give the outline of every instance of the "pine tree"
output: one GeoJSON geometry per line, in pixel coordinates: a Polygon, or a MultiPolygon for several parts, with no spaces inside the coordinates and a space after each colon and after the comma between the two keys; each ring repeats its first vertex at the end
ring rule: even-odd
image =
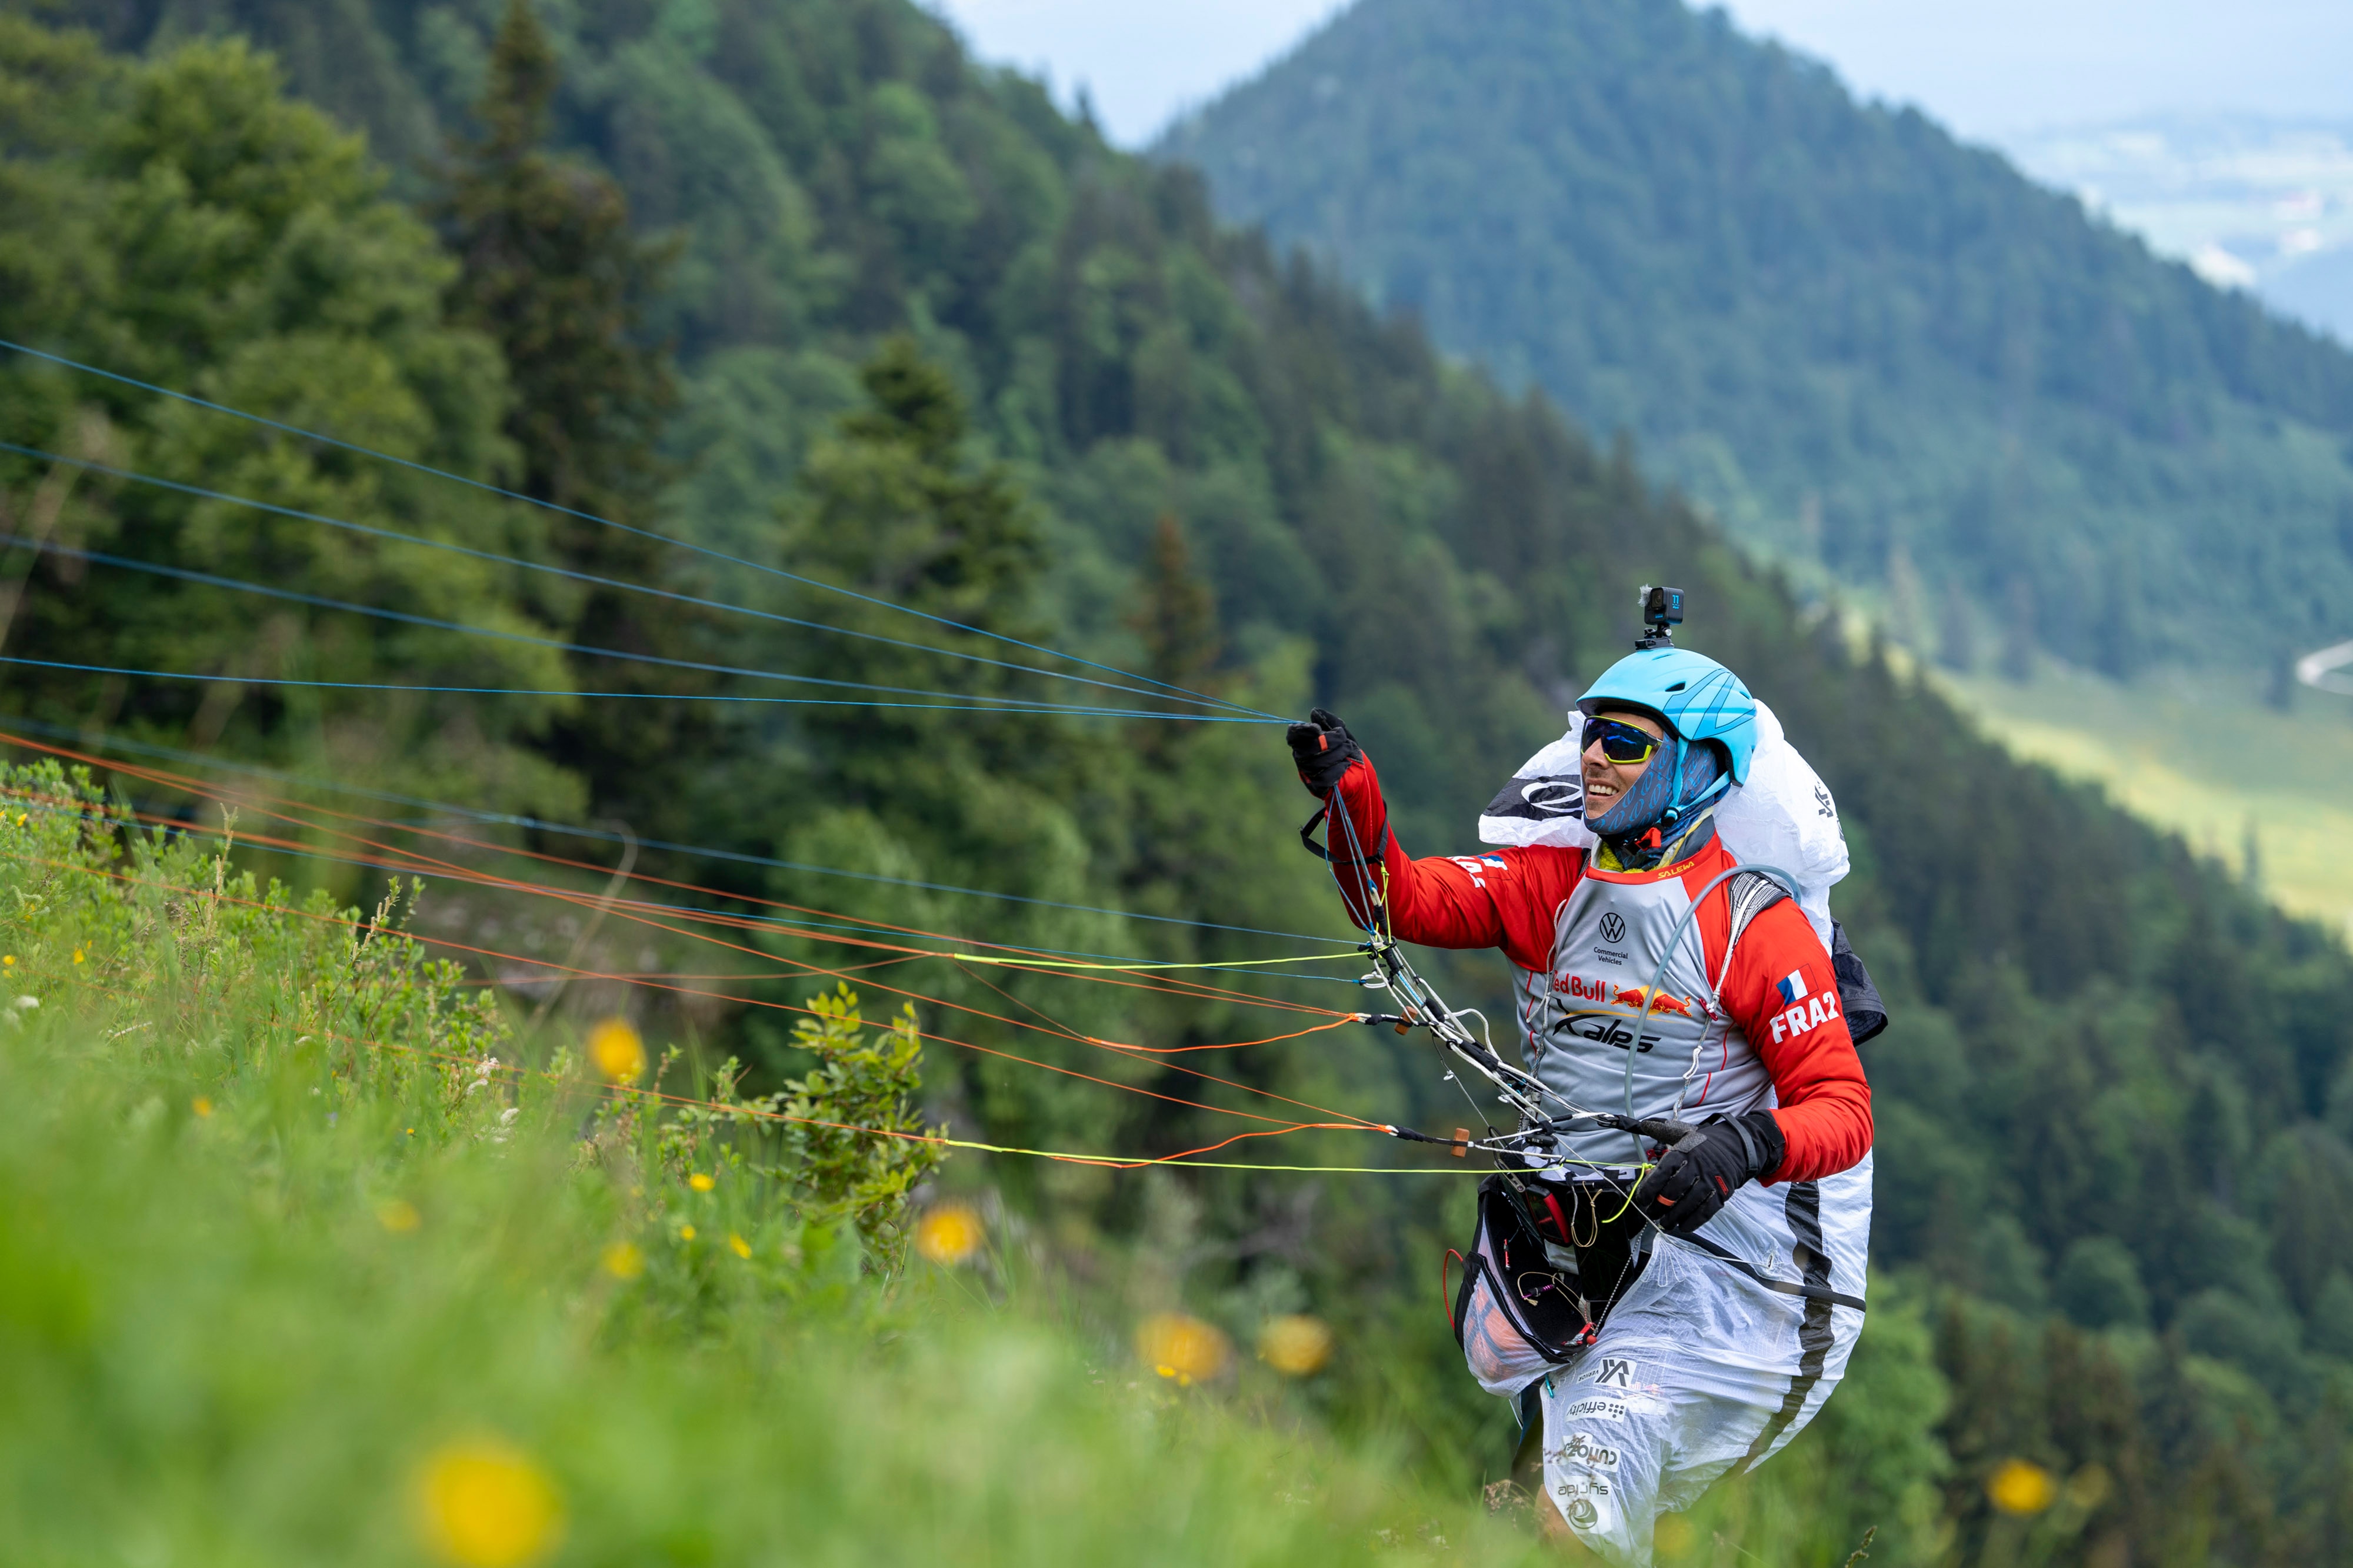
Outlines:
{"type": "MultiPolygon", "coordinates": [[[[977,630],[1042,643],[1052,636],[1033,611],[1046,555],[1027,500],[1001,468],[972,467],[964,457],[966,417],[953,381],[902,333],[887,339],[860,374],[869,401],[812,452],[785,517],[785,548],[791,569],[868,596],[866,603],[831,595],[807,598],[796,610],[812,621],[924,645],[945,653],[825,636],[793,640],[791,662],[839,679],[965,696],[1086,700],[1083,689],[957,658],[961,654],[1033,664],[1051,661],[951,626],[913,621],[883,606],[895,605],[977,630]]],[[[811,710],[805,728],[823,740],[837,792],[860,801],[913,798],[919,778],[945,779],[960,766],[1039,783],[1059,795],[1069,787],[1060,766],[1069,734],[1054,721],[1009,713],[941,712],[899,708],[811,710]]]]}
{"type": "MultiPolygon", "coordinates": [[[[552,157],[545,150],[559,67],[530,0],[511,0],[491,54],[478,137],[457,142],[436,216],[464,268],[451,299],[458,315],[491,334],[506,353],[517,397],[506,427],[522,455],[522,489],[538,500],[604,516],[646,510],[663,476],[656,449],[660,426],[678,398],[667,353],[642,342],[645,304],[659,291],[670,257],[670,248],[641,244],[631,233],[627,198],[608,176],[552,157]]],[[[567,553],[610,552],[604,531],[582,522],[566,546],[567,553]]]]}
{"type": "MultiPolygon", "coordinates": [[[[475,136],[455,141],[433,214],[463,268],[449,295],[452,316],[488,333],[503,350],[516,396],[503,428],[521,458],[515,489],[560,510],[550,537],[560,564],[612,580],[662,583],[673,566],[659,542],[596,521],[648,528],[669,473],[659,452],[660,430],[678,396],[668,350],[646,342],[645,308],[660,289],[673,252],[633,235],[625,194],[604,174],[550,155],[545,146],[561,72],[530,0],[511,0],[494,44],[475,136]]],[[[712,751],[713,723],[701,704],[590,700],[556,730],[551,750],[586,777],[600,805],[642,821],[680,799],[681,776],[712,751]]],[[[673,605],[611,588],[592,588],[555,610],[577,643],[670,658],[693,657],[702,619],[673,605]]],[[[573,669],[582,689],[707,693],[715,682],[691,672],[574,655],[573,669]]]]}
{"type": "Polygon", "coordinates": [[[1220,653],[1213,590],[1194,570],[1186,533],[1175,516],[1164,513],[1156,521],[1152,553],[1143,575],[1141,602],[1128,623],[1144,642],[1145,656],[1143,672],[1156,680],[1190,690],[1202,689],[1220,653]]]}

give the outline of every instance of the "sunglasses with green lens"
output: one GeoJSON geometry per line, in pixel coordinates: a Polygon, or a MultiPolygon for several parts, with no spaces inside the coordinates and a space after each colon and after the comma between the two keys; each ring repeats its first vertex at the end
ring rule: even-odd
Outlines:
{"type": "Polygon", "coordinates": [[[1583,731],[1584,745],[1587,750],[1598,743],[1606,761],[1617,765],[1628,765],[1647,761],[1659,748],[1661,740],[1632,724],[1609,718],[1597,716],[1587,719],[1583,731]]]}

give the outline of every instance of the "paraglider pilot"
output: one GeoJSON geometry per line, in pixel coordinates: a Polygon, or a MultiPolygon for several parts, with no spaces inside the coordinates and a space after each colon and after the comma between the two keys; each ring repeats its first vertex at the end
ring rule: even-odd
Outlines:
{"type": "Polygon", "coordinates": [[[1514,1156],[1482,1186],[1479,1226],[1451,1312],[1471,1371],[1489,1391],[1514,1399],[1524,1426],[1522,1474],[1541,1473],[1540,1519],[1617,1564],[1648,1565],[1657,1515],[1689,1506],[1719,1476],[1766,1460],[1807,1425],[1840,1380],[1861,1325],[1871,1194],[1872,1101],[1824,936],[1772,878],[1743,871],[1717,831],[1717,809],[1751,777],[1760,734],[1758,705],[1740,679],[1715,660],[1673,647],[1663,623],[1579,700],[1585,848],[1537,843],[1453,858],[1413,858],[1393,833],[1374,763],[1336,717],[1321,709],[1288,733],[1301,779],[1327,805],[1332,867],[1354,918],[1402,942],[1448,948],[1499,947],[1513,964],[1526,1066],[1563,1106],[1695,1124],[1672,1149],[1607,1126],[1560,1133],[1547,1155],[1514,1156]]]}

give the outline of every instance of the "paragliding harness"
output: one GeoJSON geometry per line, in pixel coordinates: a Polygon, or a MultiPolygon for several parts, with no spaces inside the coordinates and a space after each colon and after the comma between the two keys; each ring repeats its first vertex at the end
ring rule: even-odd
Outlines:
{"type": "MultiPolygon", "coordinates": [[[[1460,1156],[1474,1149],[1494,1157],[1498,1172],[1482,1182],[1476,1228],[1469,1253],[1449,1252],[1465,1269],[1449,1315],[1459,1345],[1482,1297],[1492,1302],[1521,1342],[1549,1364],[1563,1364],[1593,1342],[1611,1306],[1639,1277],[1650,1255],[1654,1230],[1631,1203],[1631,1188],[1610,1177],[1560,1183],[1535,1179],[1559,1134],[1606,1128],[1630,1132],[1644,1162],[1699,1133],[1697,1127],[1672,1117],[1632,1116],[1632,1063],[1667,964],[1663,954],[1628,1052],[1627,1113],[1593,1111],[1571,1103],[1531,1074],[1506,1063],[1463,1023],[1482,1013],[1451,1009],[1404,957],[1388,931],[1385,903],[1360,851],[1329,852],[1313,837],[1330,812],[1351,845],[1362,843],[1349,829],[1337,791],[1300,829],[1302,843],[1339,875],[1345,866],[1356,871],[1356,908],[1369,939],[1361,947],[1376,966],[1360,983],[1396,999],[1398,1013],[1360,1015],[1366,1024],[1427,1028],[1445,1052],[1477,1073],[1520,1118],[1519,1129],[1505,1135],[1489,1124],[1485,1139],[1436,1137],[1399,1125],[1383,1129],[1404,1141],[1448,1145],[1460,1156]],[[1556,1101],[1568,1115],[1547,1114],[1546,1100],[1556,1101]]],[[[1772,867],[1735,867],[1703,888],[1665,944],[1671,955],[1686,925],[1718,885],[1729,881],[1730,921],[1726,954],[1756,916],[1789,896],[1796,879],[1772,867]]],[[[1886,1026],[1885,1008],[1841,927],[1833,926],[1832,971],[1854,1039],[1860,1044],[1886,1026]]],[[[1708,1237],[1682,1238],[1770,1290],[1862,1310],[1863,1300],[1820,1285],[1777,1279],[1708,1237]]]]}
{"type": "Polygon", "coordinates": [[[1447,1262],[1461,1262],[1463,1277],[1453,1293],[1448,1316],[1459,1348],[1472,1322],[1498,1313],[1517,1341],[1550,1364],[1563,1364],[1593,1341],[1609,1307],[1639,1276],[1648,1258],[1646,1225],[1630,1203],[1630,1188],[1600,1181],[1544,1183],[1501,1171],[1482,1180],[1476,1226],[1468,1253],[1448,1250],[1447,1262]]]}
{"type": "MultiPolygon", "coordinates": [[[[1460,1346],[1473,1311],[1499,1311],[1528,1349],[1554,1364],[1564,1363],[1595,1338],[1610,1308],[1641,1276],[1651,1257],[1649,1223],[1632,1205],[1630,1184],[1610,1177],[1544,1183],[1501,1172],[1482,1183],[1476,1230],[1468,1254],[1449,1253],[1463,1264],[1463,1278],[1451,1305],[1450,1321],[1460,1346]]],[[[1729,878],[1729,951],[1756,916],[1789,895],[1768,876],[1740,869],[1729,878]]]]}

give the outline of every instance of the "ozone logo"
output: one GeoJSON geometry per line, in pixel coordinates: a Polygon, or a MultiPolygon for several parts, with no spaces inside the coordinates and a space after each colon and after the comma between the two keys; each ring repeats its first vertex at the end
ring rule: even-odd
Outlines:
{"type": "Polygon", "coordinates": [[[1626,934],[1626,923],[1623,918],[1612,910],[1602,915],[1599,923],[1599,931],[1604,941],[1614,945],[1623,942],[1626,934]]]}
{"type": "Polygon", "coordinates": [[[1571,816],[1578,814],[1582,805],[1582,784],[1564,779],[1543,779],[1525,784],[1521,790],[1523,800],[1531,810],[1541,816],[1571,816]]]}

